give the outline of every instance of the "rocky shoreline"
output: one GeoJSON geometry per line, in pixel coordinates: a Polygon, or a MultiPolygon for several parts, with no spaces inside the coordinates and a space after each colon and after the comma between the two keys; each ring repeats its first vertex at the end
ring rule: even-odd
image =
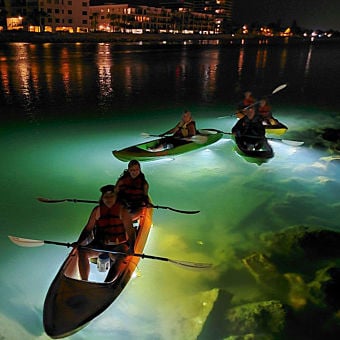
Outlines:
{"type": "MultiPolygon", "coordinates": [[[[246,37],[239,35],[210,35],[188,34],[138,34],[97,32],[95,33],[69,33],[65,32],[53,33],[42,33],[26,32],[22,31],[18,32],[8,32],[0,32],[0,42],[17,42],[40,43],[130,43],[161,44],[190,44],[218,44],[225,45],[236,44],[236,45],[245,43],[250,44],[257,44],[261,41],[269,45],[276,44],[299,43],[308,44],[311,42],[308,38],[294,37],[289,38],[283,37],[261,37],[257,36],[251,37],[246,37]]],[[[319,42],[340,42],[338,37],[333,39],[317,40],[319,42]]]]}
{"type": "Polygon", "coordinates": [[[261,250],[256,249],[242,258],[243,269],[249,272],[249,291],[259,291],[250,300],[245,297],[240,302],[235,302],[233,293],[219,288],[213,289],[210,295],[215,301],[210,303],[211,307],[197,339],[202,340],[210,339],[212,334],[215,339],[264,339],[269,340],[280,339],[307,339],[311,340],[322,339],[340,339],[340,273],[339,250],[340,233],[335,231],[321,228],[311,228],[303,226],[294,226],[275,233],[265,233],[259,236],[261,240],[261,250]]]}

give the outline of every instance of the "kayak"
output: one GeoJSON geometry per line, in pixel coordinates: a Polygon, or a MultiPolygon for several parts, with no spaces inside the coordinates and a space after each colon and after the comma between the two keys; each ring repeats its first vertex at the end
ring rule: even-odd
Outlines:
{"type": "Polygon", "coordinates": [[[129,161],[133,159],[141,161],[148,161],[155,160],[161,157],[170,156],[174,156],[203,148],[216,142],[223,137],[223,133],[208,129],[198,130],[198,134],[190,138],[163,137],[142,143],[119,150],[112,151],[113,155],[118,159],[122,161],[129,161]]]}
{"type": "MultiPolygon", "coordinates": [[[[78,252],[77,248],[73,248],[59,270],[48,291],[44,304],[43,319],[45,331],[51,338],[60,338],[68,336],[78,331],[84,327],[92,320],[108,308],[119,295],[128,283],[138,264],[140,257],[132,256],[126,256],[125,261],[122,261],[118,269],[113,266],[110,268],[97,268],[98,264],[90,263],[91,270],[88,282],[80,279],[78,267],[78,252]]],[[[135,253],[142,253],[145,246],[152,223],[152,208],[143,208],[141,215],[138,222],[134,222],[137,230],[136,234],[135,253]]]]}
{"type": "MultiPolygon", "coordinates": [[[[265,128],[266,132],[266,133],[270,134],[281,135],[285,133],[288,129],[288,127],[276,119],[274,118],[272,118],[268,121],[263,121],[263,124],[265,128]]],[[[241,112],[237,112],[236,115],[237,118],[241,118],[245,115],[241,112]]]]}
{"type": "Polygon", "coordinates": [[[257,159],[263,159],[265,160],[273,157],[274,155],[273,149],[266,138],[261,139],[257,138],[253,138],[248,136],[244,137],[245,136],[238,137],[240,136],[234,136],[233,138],[239,150],[241,155],[246,156],[257,159]]]}

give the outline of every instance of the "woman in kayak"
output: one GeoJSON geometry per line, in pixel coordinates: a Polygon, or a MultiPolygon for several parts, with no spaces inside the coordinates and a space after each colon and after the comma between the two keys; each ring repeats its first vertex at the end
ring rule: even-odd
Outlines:
{"type": "Polygon", "coordinates": [[[160,135],[158,136],[162,137],[166,135],[172,134],[173,137],[184,138],[191,137],[195,135],[196,135],[196,125],[194,120],[193,119],[191,112],[187,110],[185,110],[180,121],[175,127],[167,131],[160,135]]]}
{"type": "Polygon", "coordinates": [[[156,146],[152,147],[153,148],[147,149],[153,152],[162,151],[166,149],[171,149],[175,146],[173,145],[174,141],[174,138],[182,139],[183,138],[189,138],[195,136],[197,132],[196,127],[195,121],[194,121],[190,111],[185,110],[180,121],[175,127],[159,135],[159,137],[163,137],[156,146]],[[172,136],[165,136],[170,135],[172,136]]]}
{"type": "MultiPolygon", "coordinates": [[[[100,190],[102,192],[99,204],[92,211],[88,221],[81,234],[77,242],[72,246],[85,246],[89,248],[121,252],[131,254],[134,252],[134,245],[136,237],[131,216],[129,212],[118,200],[114,185],[109,184],[102,187],[100,190]]],[[[79,247],[79,257],[78,262],[80,275],[82,280],[88,280],[90,269],[89,259],[98,257],[98,251],[86,249],[79,247]]],[[[119,267],[119,262],[124,260],[124,256],[115,256],[115,266],[119,267]]]]}
{"type": "Polygon", "coordinates": [[[115,187],[115,191],[118,195],[119,199],[127,208],[132,216],[133,220],[138,219],[139,215],[143,208],[150,203],[148,195],[149,185],[141,169],[140,163],[136,160],[132,160],[128,163],[128,167],[123,173],[117,181],[115,187]]]}
{"type": "Polygon", "coordinates": [[[254,97],[253,96],[251,91],[247,91],[244,93],[244,97],[243,100],[239,103],[238,110],[241,111],[249,106],[250,106],[254,105],[256,101],[254,97]]]}

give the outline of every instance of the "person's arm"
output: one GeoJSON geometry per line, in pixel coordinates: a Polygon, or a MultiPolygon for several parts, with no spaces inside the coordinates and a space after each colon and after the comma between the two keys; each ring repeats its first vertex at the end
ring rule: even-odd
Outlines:
{"type": "Polygon", "coordinates": [[[145,181],[143,188],[143,193],[145,198],[144,199],[145,204],[148,205],[150,203],[148,191],[149,191],[149,185],[147,181],[145,181]]]}
{"type": "Polygon", "coordinates": [[[122,205],[121,210],[121,218],[123,222],[125,229],[126,232],[128,236],[129,250],[129,252],[133,253],[134,251],[134,247],[136,239],[136,235],[135,230],[133,226],[133,222],[130,214],[127,209],[125,209],[122,205]]]}
{"type": "Polygon", "coordinates": [[[76,244],[79,245],[85,246],[91,242],[93,238],[93,231],[97,221],[100,207],[96,206],[92,211],[88,221],[81,233],[76,244]]]}
{"type": "Polygon", "coordinates": [[[179,122],[175,127],[159,135],[161,137],[162,137],[169,134],[173,134],[178,131],[179,127],[179,122]]]}
{"type": "Polygon", "coordinates": [[[241,120],[240,118],[234,126],[233,125],[232,131],[231,131],[233,135],[239,136],[241,131],[243,130],[243,118],[241,118],[241,120]]]}
{"type": "Polygon", "coordinates": [[[188,126],[188,135],[189,137],[194,136],[195,136],[197,132],[196,129],[196,125],[194,121],[192,121],[188,126]]]}

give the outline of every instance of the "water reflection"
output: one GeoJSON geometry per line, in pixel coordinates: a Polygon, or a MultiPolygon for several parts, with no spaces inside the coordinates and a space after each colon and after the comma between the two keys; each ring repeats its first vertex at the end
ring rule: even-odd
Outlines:
{"type": "MultiPolygon", "coordinates": [[[[207,105],[213,101],[224,104],[236,100],[233,96],[243,88],[272,89],[277,85],[277,76],[285,81],[294,76],[297,65],[295,55],[304,56],[304,49],[297,49],[288,45],[273,47],[264,42],[256,46],[222,46],[210,45],[203,50],[191,45],[155,47],[136,45],[121,47],[109,44],[24,44],[20,43],[6,44],[1,52],[0,77],[0,95],[9,112],[14,109],[9,104],[14,100],[21,104],[27,115],[41,113],[45,115],[58,115],[65,110],[66,105],[80,105],[85,112],[109,112],[112,105],[118,110],[140,106],[148,102],[160,105],[165,102],[186,106],[186,102],[201,102],[207,105]]],[[[290,98],[298,98],[304,87],[299,85],[306,77],[310,77],[311,59],[313,49],[310,45],[304,67],[304,77],[290,84],[290,98]]],[[[326,77],[325,73],[319,69],[319,65],[315,64],[315,71],[319,78],[326,77]]],[[[335,87],[329,84],[324,96],[330,96],[335,87]]],[[[309,99],[313,101],[317,98],[311,94],[309,99]]],[[[336,63],[337,58],[332,58],[332,63],[336,63]]]]}
{"type": "Polygon", "coordinates": [[[111,72],[112,62],[112,58],[110,46],[109,44],[98,44],[97,61],[98,76],[99,90],[99,105],[105,106],[105,101],[111,99],[113,90],[112,85],[112,76],[111,72]]]}

